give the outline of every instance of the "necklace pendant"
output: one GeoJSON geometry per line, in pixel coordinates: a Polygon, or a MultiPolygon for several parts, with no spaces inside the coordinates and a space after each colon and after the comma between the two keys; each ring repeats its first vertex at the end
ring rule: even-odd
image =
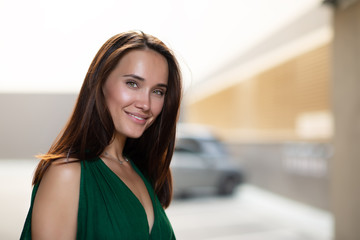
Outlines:
{"type": "Polygon", "coordinates": [[[112,156],[107,152],[104,152],[104,156],[108,157],[109,158],[119,162],[120,166],[121,164],[122,166],[124,161],[127,162],[130,161],[126,158],[125,157],[123,162],[123,160],[121,160],[118,158],[116,158],[112,156]]]}

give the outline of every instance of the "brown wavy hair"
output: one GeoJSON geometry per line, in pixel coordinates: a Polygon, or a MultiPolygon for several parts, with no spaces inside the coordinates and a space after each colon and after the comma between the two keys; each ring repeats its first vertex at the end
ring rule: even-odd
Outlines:
{"type": "Polygon", "coordinates": [[[123,154],[134,162],[139,168],[150,180],[163,207],[168,207],[171,201],[172,191],[172,182],[171,173],[169,168],[174,149],[176,129],[176,122],[178,118],[182,89],[179,65],[173,53],[165,44],[155,37],[142,32],[130,31],[111,37],[100,49],[93,60],[86,75],[73,112],[68,122],[47,153],[40,156],[41,160],[38,165],[33,180],[33,184],[39,183],[44,173],[53,161],[62,158],[75,158],[80,161],[93,159],[99,156],[105,148],[113,140],[115,129],[113,121],[106,105],[102,89],[106,80],[124,54],[132,50],[141,49],[152,49],[166,58],[168,65],[168,87],[162,111],[154,122],[143,134],[140,138],[134,139],[128,138],[124,147],[123,154]]]}

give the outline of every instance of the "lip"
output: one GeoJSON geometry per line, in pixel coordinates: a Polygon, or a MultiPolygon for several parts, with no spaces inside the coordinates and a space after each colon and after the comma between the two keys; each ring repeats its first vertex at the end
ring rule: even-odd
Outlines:
{"type": "Polygon", "coordinates": [[[141,124],[145,124],[147,120],[148,118],[149,120],[150,116],[137,113],[127,112],[125,111],[126,114],[135,122],[141,124]]]}

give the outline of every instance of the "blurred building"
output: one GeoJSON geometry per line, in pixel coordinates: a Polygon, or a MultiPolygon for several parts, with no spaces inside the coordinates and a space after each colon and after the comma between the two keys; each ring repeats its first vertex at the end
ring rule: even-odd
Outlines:
{"type": "Polygon", "coordinates": [[[227,142],[230,148],[247,170],[249,182],[299,201],[331,211],[334,217],[334,239],[345,240],[360,239],[360,231],[357,224],[360,220],[360,191],[358,186],[360,166],[359,161],[360,149],[357,145],[360,140],[359,121],[360,107],[360,70],[359,66],[360,46],[360,2],[356,0],[326,0],[320,5],[273,35],[261,42],[257,46],[211,75],[200,84],[194,86],[187,100],[185,119],[189,122],[211,125],[217,129],[220,137],[227,142]]]}
{"type": "Polygon", "coordinates": [[[193,123],[200,123],[213,126],[219,135],[228,145],[230,149],[247,171],[247,181],[251,183],[302,202],[324,209],[329,210],[329,163],[332,152],[330,141],[333,135],[333,118],[331,102],[331,49],[333,37],[332,24],[332,9],[319,4],[316,8],[312,9],[282,29],[262,41],[252,49],[230,62],[217,72],[212,73],[205,81],[193,87],[186,100],[185,117],[186,121],[193,123]]]}
{"type": "Polygon", "coordinates": [[[185,115],[187,121],[211,125],[216,127],[223,138],[231,142],[268,141],[279,140],[283,141],[296,140],[328,140],[332,135],[332,116],[330,102],[330,51],[332,39],[331,10],[323,6],[317,7],[263,41],[243,55],[229,63],[217,72],[211,73],[206,80],[194,87],[187,101],[185,115]]]}
{"type": "Polygon", "coordinates": [[[49,93],[45,94],[35,93],[0,93],[0,100],[1,119],[0,130],[0,159],[35,159],[35,155],[46,153],[53,142],[61,130],[65,125],[71,113],[78,94],[66,93],[68,94],[53,94],[49,93]]]}
{"type": "Polygon", "coordinates": [[[333,139],[334,153],[331,166],[331,209],[335,219],[335,240],[360,239],[360,231],[358,223],[360,222],[360,190],[357,184],[360,180],[360,160],[359,162],[360,150],[359,146],[360,138],[360,130],[359,126],[360,112],[360,64],[360,1],[356,0],[325,1],[333,3],[334,13],[333,23],[334,31],[333,46],[331,51],[332,59],[332,75],[333,95],[332,99],[333,105],[335,135],[333,139]]]}

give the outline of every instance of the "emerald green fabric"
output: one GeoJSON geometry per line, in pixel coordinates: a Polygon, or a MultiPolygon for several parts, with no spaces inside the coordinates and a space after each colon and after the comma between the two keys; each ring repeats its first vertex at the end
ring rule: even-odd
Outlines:
{"type": "MultiPolygon", "coordinates": [[[[122,181],[99,157],[95,159],[81,162],[81,170],[80,193],[78,216],[77,239],[85,239],[89,240],[94,239],[103,239],[150,240],[172,240],[176,238],[170,223],[150,183],[132,162],[132,166],[141,177],[145,183],[153,204],[154,214],[155,219],[150,235],[146,213],[141,203],[128,187],[122,181]]],[[[31,204],[28,215],[26,219],[23,231],[20,239],[31,239],[31,215],[34,200],[38,186],[36,185],[33,190],[31,204]]]]}

